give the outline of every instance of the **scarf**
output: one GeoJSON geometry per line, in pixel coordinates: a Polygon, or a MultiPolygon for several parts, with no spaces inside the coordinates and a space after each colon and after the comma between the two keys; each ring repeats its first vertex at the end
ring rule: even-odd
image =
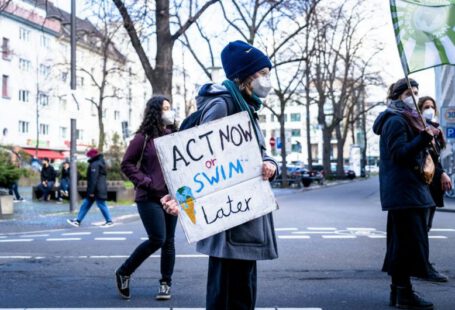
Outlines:
{"type": "Polygon", "coordinates": [[[389,102],[387,110],[388,110],[393,113],[402,115],[407,121],[408,123],[414,131],[414,132],[418,133],[424,130],[424,126],[418,112],[416,110],[412,109],[406,105],[403,101],[399,100],[393,100],[389,102]]]}
{"type": "Polygon", "coordinates": [[[254,119],[255,119],[254,114],[257,111],[262,107],[262,101],[254,94],[250,97],[248,103],[240,91],[238,87],[232,80],[226,80],[221,84],[226,87],[232,98],[234,103],[239,107],[241,111],[247,111],[251,120],[258,143],[259,143],[259,138],[257,130],[254,119]]]}

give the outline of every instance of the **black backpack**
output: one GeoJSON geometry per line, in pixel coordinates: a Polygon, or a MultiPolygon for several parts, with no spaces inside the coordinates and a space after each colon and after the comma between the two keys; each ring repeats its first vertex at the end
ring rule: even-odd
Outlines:
{"type": "Polygon", "coordinates": [[[226,92],[216,94],[207,96],[201,96],[196,98],[197,104],[201,108],[197,110],[184,119],[179,128],[179,132],[199,125],[203,113],[205,109],[209,102],[216,98],[222,98],[226,103],[229,111],[229,115],[240,112],[240,108],[233,102],[229,93],[226,92]],[[204,104],[201,104],[200,101],[208,101],[204,104]]]}

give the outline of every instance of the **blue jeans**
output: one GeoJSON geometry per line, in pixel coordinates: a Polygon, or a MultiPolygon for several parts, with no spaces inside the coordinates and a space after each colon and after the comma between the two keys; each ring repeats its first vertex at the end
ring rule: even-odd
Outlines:
{"type": "Polygon", "coordinates": [[[69,189],[69,179],[65,178],[64,178],[60,180],[60,187],[58,193],[58,198],[62,198],[61,190],[62,191],[68,191],[69,189]]]}
{"type": "Polygon", "coordinates": [[[123,275],[130,275],[151,255],[156,251],[161,248],[161,262],[160,267],[162,276],[159,283],[165,282],[171,286],[171,278],[173,273],[175,261],[175,252],[174,237],[177,220],[177,217],[165,213],[160,203],[152,201],[146,202],[137,202],[138,211],[146,231],[149,239],[140,244],[123,264],[119,269],[119,273],[123,275]]]}
{"type": "Polygon", "coordinates": [[[50,192],[51,192],[55,182],[51,181],[48,181],[47,184],[47,186],[44,186],[43,183],[40,183],[38,186],[38,191],[42,193],[42,196],[45,201],[47,201],[49,197],[48,197],[50,192]]]}
{"type": "Polygon", "coordinates": [[[17,182],[13,182],[10,187],[9,190],[9,194],[12,195],[14,194],[16,200],[20,200],[22,198],[19,193],[18,190],[18,186],[17,182]]]}
{"type": "Polygon", "coordinates": [[[82,222],[86,215],[90,209],[95,201],[97,205],[106,221],[106,222],[110,222],[112,221],[109,210],[106,204],[105,200],[90,198],[85,198],[83,201],[81,206],[77,217],[77,221],[82,222]]]}

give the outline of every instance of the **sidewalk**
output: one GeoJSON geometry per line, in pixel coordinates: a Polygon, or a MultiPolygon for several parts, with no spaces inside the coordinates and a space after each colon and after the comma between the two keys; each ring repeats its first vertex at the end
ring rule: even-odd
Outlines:
{"type": "MultiPolygon", "coordinates": [[[[33,201],[31,195],[32,187],[21,187],[20,192],[26,202],[14,202],[14,214],[12,218],[6,219],[0,219],[0,233],[5,233],[59,229],[69,228],[66,219],[76,217],[80,204],[77,205],[74,212],[70,214],[69,207],[69,203],[66,199],[62,203],[54,201],[45,202],[41,201],[33,201]]],[[[135,204],[122,206],[113,206],[108,203],[109,209],[114,222],[135,220],[139,218],[135,204]]],[[[100,225],[104,222],[104,218],[95,203],[84,220],[82,225],[100,225]]]]}

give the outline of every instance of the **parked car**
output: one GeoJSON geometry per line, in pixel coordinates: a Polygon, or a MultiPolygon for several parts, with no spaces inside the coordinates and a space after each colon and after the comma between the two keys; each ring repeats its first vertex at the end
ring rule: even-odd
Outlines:
{"type": "MultiPolygon", "coordinates": [[[[336,171],[336,167],[337,167],[336,163],[331,163],[331,169],[330,173],[327,173],[324,169],[323,165],[312,165],[313,171],[317,171],[321,173],[324,177],[337,178],[338,178],[336,171]]],[[[345,175],[344,177],[348,179],[354,179],[356,176],[355,172],[348,166],[344,166],[344,171],[345,175]]]]}
{"type": "Polygon", "coordinates": [[[312,169],[314,170],[309,171],[307,165],[304,170],[303,172],[302,170],[302,178],[301,176],[302,183],[304,187],[308,187],[312,184],[310,183],[316,182],[320,185],[322,185],[324,182],[324,175],[319,171],[312,169]]]}

